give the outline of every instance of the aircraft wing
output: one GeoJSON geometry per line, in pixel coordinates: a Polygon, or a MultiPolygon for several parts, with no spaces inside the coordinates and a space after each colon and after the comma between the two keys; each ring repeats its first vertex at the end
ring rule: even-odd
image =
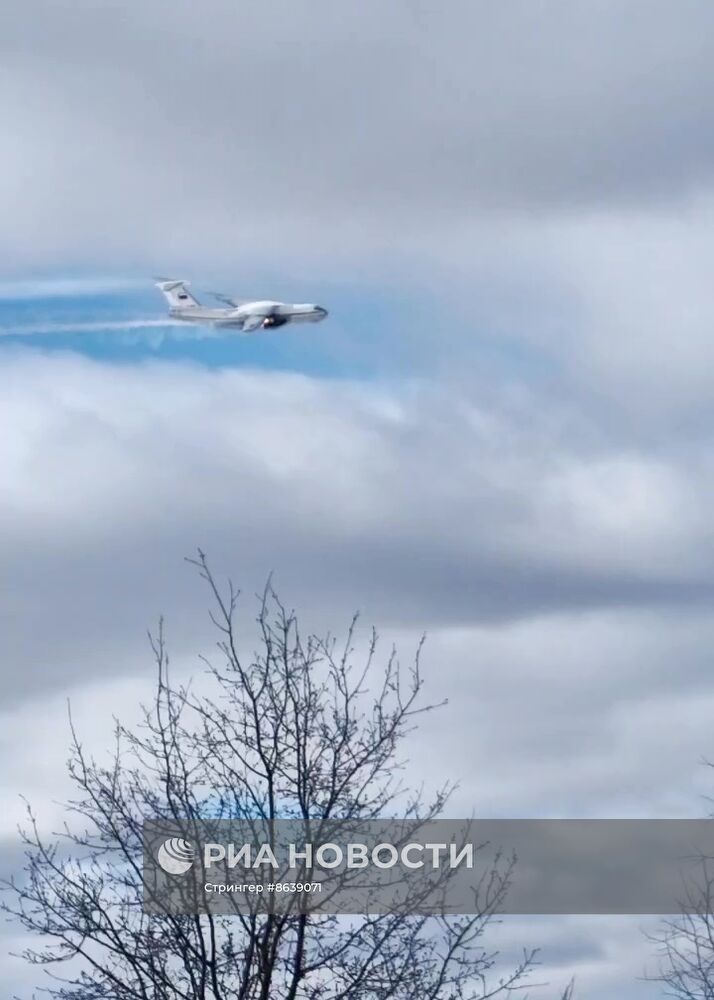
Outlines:
{"type": "Polygon", "coordinates": [[[255,314],[247,317],[243,323],[242,328],[242,332],[250,332],[255,330],[262,326],[266,318],[267,318],[265,314],[255,314]]]}
{"type": "Polygon", "coordinates": [[[215,292],[211,292],[210,295],[217,300],[222,302],[231,307],[236,308],[241,305],[243,300],[235,299],[222,293],[215,292]]]}

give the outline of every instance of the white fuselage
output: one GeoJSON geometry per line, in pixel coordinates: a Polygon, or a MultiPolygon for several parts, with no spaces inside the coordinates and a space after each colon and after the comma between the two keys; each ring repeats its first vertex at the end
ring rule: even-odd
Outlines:
{"type": "Polygon", "coordinates": [[[298,322],[319,322],[327,316],[327,310],[315,304],[309,303],[290,304],[272,300],[241,301],[222,294],[212,293],[224,305],[212,308],[203,305],[189,291],[187,282],[183,280],[161,278],[156,280],[156,285],[162,293],[168,304],[170,318],[181,322],[240,330],[247,333],[298,322]]]}
{"type": "Polygon", "coordinates": [[[229,328],[243,329],[246,325],[268,328],[299,322],[319,322],[327,316],[327,310],[315,304],[309,303],[291,304],[265,300],[243,303],[234,307],[212,308],[201,305],[172,306],[169,311],[171,318],[185,322],[229,328]]]}

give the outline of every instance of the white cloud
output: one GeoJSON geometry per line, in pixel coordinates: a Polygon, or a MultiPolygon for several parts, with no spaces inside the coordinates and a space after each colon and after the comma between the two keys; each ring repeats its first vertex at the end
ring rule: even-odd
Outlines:
{"type": "Polygon", "coordinates": [[[4,524],[3,561],[10,578],[11,623],[3,638],[10,656],[30,656],[26,671],[7,679],[12,689],[54,672],[47,657],[75,662],[83,635],[138,636],[162,603],[185,605],[188,583],[175,580],[181,557],[200,544],[257,586],[271,569],[311,607],[347,616],[356,605],[385,622],[425,625],[506,620],[564,609],[697,603],[711,594],[708,494],[712,472],[700,458],[621,450],[591,426],[585,438],[545,410],[536,396],[515,407],[494,401],[489,408],[425,383],[399,387],[313,380],[300,376],[156,364],[118,369],[85,360],[21,353],[5,355],[2,424],[13,429],[0,446],[4,524]],[[31,617],[39,599],[49,628],[37,631],[31,617]]]}
{"type": "Polygon", "coordinates": [[[149,663],[144,632],[164,610],[174,654],[188,665],[210,643],[205,594],[181,558],[200,545],[251,594],[273,569],[281,591],[315,627],[340,628],[356,608],[409,649],[422,627],[432,633],[427,652],[435,667],[434,696],[450,695],[449,723],[416,748],[420,766],[464,778],[464,806],[505,812],[678,814],[696,806],[699,755],[707,752],[711,630],[706,611],[711,596],[709,472],[697,455],[620,451],[609,439],[556,420],[535,399],[516,412],[507,405],[480,406],[425,383],[399,386],[320,381],[298,376],[160,364],[121,367],[24,351],[3,360],[2,424],[14,428],[0,446],[8,625],[3,631],[3,662],[23,664],[4,678],[7,699],[34,699],[90,681],[99,699],[108,680],[142,675],[149,663]],[[691,721],[685,738],[678,721],[683,714],[691,721]]]}
{"type": "MultiPolygon", "coordinates": [[[[157,270],[226,279],[230,292],[289,280],[312,288],[335,282],[427,300],[431,315],[384,333],[428,380],[373,385],[157,364],[121,368],[3,348],[0,459],[5,664],[5,748],[14,763],[2,806],[18,784],[47,804],[62,774],[63,693],[71,689],[99,742],[110,705],[130,705],[148,661],[143,632],[164,609],[175,654],[188,666],[209,640],[202,592],[180,558],[199,544],[251,591],[274,569],[281,590],[317,626],[339,626],[356,607],[408,645],[423,625],[433,632],[428,653],[452,713],[415,750],[416,765],[433,775],[463,760],[465,797],[495,812],[688,814],[709,777],[694,761],[709,748],[711,628],[706,613],[713,591],[710,437],[712,383],[712,64],[709,48],[714,9],[696,0],[600,0],[521,7],[480,3],[290,1],[192,4],[150,0],[131,9],[79,0],[30,6],[13,0],[3,10],[0,87],[5,142],[0,174],[2,300],[101,294],[135,286],[133,278],[28,279],[27,274],[150,274],[157,270]],[[50,751],[40,769],[25,734],[34,717],[50,751]],[[492,379],[488,351],[516,359],[492,379]]],[[[565,965],[579,965],[591,996],[621,995],[634,960],[631,932],[577,927],[559,940],[565,965]]],[[[337,317],[332,328],[357,357],[350,323],[337,317]]]]}

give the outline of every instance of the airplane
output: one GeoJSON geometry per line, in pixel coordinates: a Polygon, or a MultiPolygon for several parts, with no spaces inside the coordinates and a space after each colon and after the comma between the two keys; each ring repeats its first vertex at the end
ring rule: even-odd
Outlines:
{"type": "Polygon", "coordinates": [[[315,304],[292,304],[268,300],[253,301],[247,300],[238,300],[220,293],[209,293],[223,306],[212,308],[201,304],[188,290],[188,281],[174,279],[156,279],[156,284],[169,304],[169,316],[177,321],[229,329],[238,329],[246,334],[261,329],[277,328],[289,323],[322,321],[328,314],[327,310],[315,304]]]}

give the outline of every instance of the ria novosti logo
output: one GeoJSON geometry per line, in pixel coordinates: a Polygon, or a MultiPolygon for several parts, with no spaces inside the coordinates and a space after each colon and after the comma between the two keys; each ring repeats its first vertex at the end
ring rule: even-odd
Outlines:
{"type": "Polygon", "coordinates": [[[182,875],[187,873],[191,868],[195,860],[195,851],[190,842],[180,838],[170,838],[163,842],[158,849],[157,858],[158,863],[165,872],[172,875],[182,875]]]}

